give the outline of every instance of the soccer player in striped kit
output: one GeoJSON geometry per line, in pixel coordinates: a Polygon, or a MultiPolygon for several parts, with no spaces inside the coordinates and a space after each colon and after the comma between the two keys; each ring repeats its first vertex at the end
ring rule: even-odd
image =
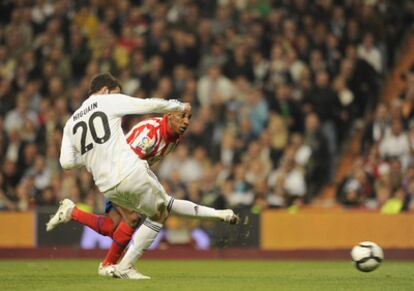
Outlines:
{"type": "MultiPolygon", "coordinates": [[[[122,207],[116,202],[120,201],[125,206],[122,196],[114,200],[114,205],[108,204],[106,208],[108,216],[97,215],[84,212],[76,208],[73,202],[68,199],[63,200],[58,210],[46,226],[49,231],[61,223],[65,223],[72,219],[90,227],[99,233],[113,238],[113,242],[103,262],[99,267],[98,274],[105,276],[113,276],[130,279],[149,279],[134,269],[133,265],[151,243],[161,228],[162,224],[146,219],[139,230],[143,230],[144,241],[140,236],[140,231],[136,232],[130,247],[118,266],[113,265],[118,261],[135,230],[135,226],[139,220],[138,209],[122,207]]],[[[161,118],[151,118],[136,124],[127,135],[126,140],[130,147],[141,160],[147,160],[146,166],[151,165],[173,150],[179,142],[182,135],[188,127],[192,112],[186,110],[167,113],[161,118]]],[[[162,191],[167,213],[171,213],[184,216],[220,220],[231,224],[238,223],[238,218],[231,209],[219,210],[195,204],[189,201],[175,199],[167,195],[153,173],[147,167],[146,171],[150,176],[157,191],[162,191]]],[[[82,116],[95,108],[89,105],[84,110],[80,111],[82,116]]],[[[75,112],[74,117],[79,116],[79,112],[75,112]]],[[[145,205],[138,206],[145,209],[145,205]]],[[[161,221],[165,220],[166,216],[161,221]]]]}

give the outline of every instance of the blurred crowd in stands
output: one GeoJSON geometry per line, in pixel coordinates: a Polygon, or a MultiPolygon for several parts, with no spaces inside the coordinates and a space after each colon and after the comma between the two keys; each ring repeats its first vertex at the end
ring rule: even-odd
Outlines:
{"type": "MultiPolygon", "coordinates": [[[[310,202],[335,175],[336,159],[343,143],[357,122],[376,109],[381,83],[392,65],[400,43],[412,21],[413,7],[410,1],[361,0],[274,0],[182,0],[172,1],[146,0],[34,1],[16,0],[0,2],[0,210],[23,210],[56,204],[60,199],[68,197],[97,211],[102,211],[102,198],[86,170],[62,171],[58,159],[63,126],[68,117],[86,98],[90,80],[97,73],[109,71],[121,81],[124,93],[139,97],[177,98],[193,104],[193,116],[190,127],[181,145],[154,169],[168,192],[174,196],[217,207],[248,206],[258,211],[268,207],[281,207],[310,202]]],[[[411,163],[409,139],[413,139],[414,125],[411,121],[413,97],[413,79],[404,96],[393,104],[391,113],[380,103],[373,124],[367,127],[361,151],[365,157],[355,162],[355,170],[339,191],[340,201],[347,205],[359,205],[369,198],[377,197],[375,203],[381,204],[390,196],[402,199],[414,190],[414,168],[411,163]]],[[[143,116],[125,118],[125,131],[143,116]]]]}
{"type": "Polygon", "coordinates": [[[354,161],[350,175],[344,178],[338,187],[337,198],[340,203],[348,207],[365,207],[379,210],[384,213],[398,213],[402,211],[414,210],[414,81],[414,63],[412,68],[401,77],[404,79],[405,87],[398,99],[392,100],[390,104],[380,103],[373,114],[371,119],[363,129],[360,148],[360,156],[354,161]]]}

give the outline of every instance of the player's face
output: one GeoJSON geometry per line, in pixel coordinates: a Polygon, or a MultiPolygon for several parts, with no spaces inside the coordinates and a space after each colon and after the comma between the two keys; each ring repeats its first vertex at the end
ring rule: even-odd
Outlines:
{"type": "Polygon", "coordinates": [[[169,114],[169,118],[171,129],[173,134],[180,135],[184,134],[184,133],[187,129],[192,115],[187,112],[174,112],[176,113],[171,113],[169,114]]]}

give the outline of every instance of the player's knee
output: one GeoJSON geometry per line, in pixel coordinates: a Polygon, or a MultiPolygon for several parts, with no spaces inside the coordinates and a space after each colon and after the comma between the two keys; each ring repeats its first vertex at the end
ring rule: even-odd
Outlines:
{"type": "Polygon", "coordinates": [[[128,225],[135,228],[138,224],[140,220],[141,217],[140,214],[136,213],[137,212],[133,212],[128,215],[128,225]]]}
{"type": "Polygon", "coordinates": [[[169,212],[168,212],[167,208],[164,204],[160,204],[158,207],[158,211],[157,214],[156,214],[150,218],[152,220],[156,222],[162,223],[166,222],[165,221],[168,217],[169,212]]]}
{"type": "Polygon", "coordinates": [[[134,212],[124,213],[123,218],[124,222],[129,226],[135,228],[138,224],[140,220],[140,215],[138,213],[134,212]]]}
{"type": "Polygon", "coordinates": [[[112,221],[114,225],[114,230],[117,227],[122,219],[121,215],[114,209],[111,209],[107,214],[107,215],[112,221]]]}

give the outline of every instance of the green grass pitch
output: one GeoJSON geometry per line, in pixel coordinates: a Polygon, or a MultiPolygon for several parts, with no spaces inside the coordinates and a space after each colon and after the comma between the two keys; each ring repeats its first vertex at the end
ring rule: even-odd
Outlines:
{"type": "Polygon", "coordinates": [[[0,290],[69,290],[73,291],[88,290],[96,291],[107,290],[205,290],[321,290],[414,290],[414,262],[406,262],[386,261],[375,271],[371,273],[364,273],[357,271],[348,261],[237,261],[223,260],[191,261],[168,260],[164,261],[144,260],[138,265],[141,272],[152,277],[151,280],[138,281],[104,278],[97,276],[98,260],[0,260],[0,290]]]}

